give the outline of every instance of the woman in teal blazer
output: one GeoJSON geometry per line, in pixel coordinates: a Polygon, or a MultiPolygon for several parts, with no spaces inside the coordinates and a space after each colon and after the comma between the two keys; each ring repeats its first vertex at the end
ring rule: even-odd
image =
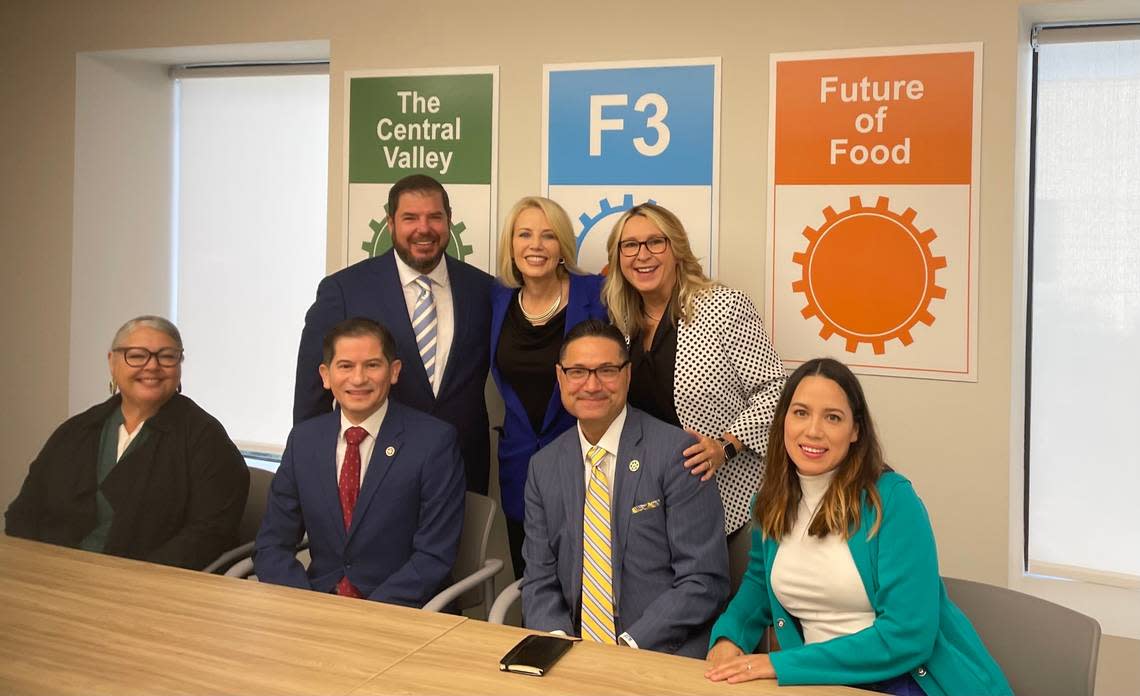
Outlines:
{"type": "Polygon", "coordinates": [[[738,593],[712,629],[706,677],[733,682],[775,677],[781,685],[844,684],[897,695],[956,696],[1011,696],[1009,684],[964,614],[949,599],[940,578],[934,538],[927,512],[909,481],[885,465],[861,387],[849,369],[833,359],[815,359],[800,366],[788,380],[778,405],[769,439],[765,480],[755,500],[753,542],[749,565],[738,593]],[[862,627],[842,612],[828,612],[827,589],[851,562],[866,596],[862,627]],[[766,628],[773,625],[781,649],[770,654],[752,655],[766,628]],[[812,609],[798,615],[782,603],[781,598],[812,609]],[[829,638],[805,642],[805,633],[829,638]],[[826,560],[830,565],[803,572],[826,560]],[[778,560],[782,541],[787,549],[778,560]],[[819,491],[813,506],[807,503],[819,491]]]}

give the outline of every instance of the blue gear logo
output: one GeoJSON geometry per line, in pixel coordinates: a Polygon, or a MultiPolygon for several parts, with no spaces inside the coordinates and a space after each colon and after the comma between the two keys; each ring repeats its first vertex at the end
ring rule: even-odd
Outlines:
{"type": "MultiPolygon", "coordinates": [[[[369,226],[373,232],[372,239],[361,243],[361,247],[370,258],[382,255],[392,248],[391,232],[387,222],[388,218],[386,214],[380,221],[374,219],[370,221],[369,226]]],[[[473,247],[463,242],[462,235],[466,228],[463,222],[451,224],[448,244],[445,253],[462,262],[473,253],[473,247]]],[[[384,205],[384,210],[387,215],[388,211],[388,205],[384,205]]]]}
{"type": "MultiPolygon", "coordinates": [[[[587,238],[599,224],[602,220],[629,210],[635,206],[633,193],[625,193],[622,197],[621,203],[616,205],[611,204],[608,198],[600,199],[598,212],[592,216],[586,213],[579,214],[579,219],[583,227],[576,240],[576,248],[579,262],[582,261],[582,248],[587,238]]],[[[608,264],[599,270],[603,276],[608,272],[608,264]]],[[[607,237],[611,230],[603,229],[603,235],[607,237]]],[[[605,256],[604,241],[601,247],[603,257],[605,256]]],[[[655,199],[647,199],[648,203],[656,203],[655,199]]]]}
{"type": "MultiPolygon", "coordinates": [[[[599,212],[593,216],[583,213],[578,216],[583,228],[575,241],[579,252],[586,237],[601,220],[612,215],[622,213],[634,207],[633,194],[627,192],[623,197],[622,202],[616,206],[610,204],[608,198],[604,198],[599,201],[599,212]]],[[[655,199],[649,199],[645,202],[656,204],[655,199]]]]}

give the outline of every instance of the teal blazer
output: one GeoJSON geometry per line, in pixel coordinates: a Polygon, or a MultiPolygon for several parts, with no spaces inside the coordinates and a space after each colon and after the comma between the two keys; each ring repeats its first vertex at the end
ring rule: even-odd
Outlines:
{"type": "Polygon", "coordinates": [[[780,685],[827,684],[856,685],[886,680],[909,672],[928,696],[1012,696],[1011,688],[964,613],[949,600],[939,574],[934,536],[925,507],[906,478],[894,472],[883,473],[877,484],[883,505],[882,523],[876,535],[867,540],[875,515],[865,500],[860,530],[849,539],[848,545],[876,617],[872,626],[853,634],[805,646],[796,621],[779,603],[769,581],[779,542],[753,529],[751,556],[741,587],[711,631],[710,645],[725,637],[746,652],[755,651],[765,629],[773,624],[781,649],[769,655],[780,685]]]}

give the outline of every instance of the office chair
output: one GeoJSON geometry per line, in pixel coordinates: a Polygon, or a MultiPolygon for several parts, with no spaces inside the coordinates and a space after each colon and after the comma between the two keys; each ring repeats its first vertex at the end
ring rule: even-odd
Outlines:
{"type": "MultiPolygon", "coordinates": [[[[256,575],[254,575],[254,565],[252,557],[253,543],[251,542],[249,550],[244,556],[223,573],[227,577],[256,580],[256,575]]],[[[309,549],[309,541],[307,532],[303,537],[297,548],[297,558],[301,563],[304,568],[307,568],[311,560],[309,549]]]]}
{"type": "MultiPolygon", "coordinates": [[[[752,540],[753,523],[751,519],[733,541],[728,543],[730,590],[730,599],[735,596],[741,584],[749,563],[752,540]]],[[[764,633],[754,653],[769,653],[774,642],[774,631],[770,626],[764,633]]]]}
{"type": "Polygon", "coordinates": [[[225,552],[203,569],[203,572],[212,573],[224,572],[236,562],[243,558],[249,557],[254,547],[254,540],[259,529],[266,506],[269,488],[273,478],[273,473],[260,468],[249,466],[249,489],[246,504],[238,529],[238,537],[239,545],[225,552]]]}
{"type": "Polygon", "coordinates": [[[735,595],[740,586],[744,574],[748,566],[752,540],[752,522],[749,521],[735,539],[728,543],[730,590],[730,597],[735,595]]]}
{"type": "Polygon", "coordinates": [[[505,566],[501,559],[487,557],[488,544],[497,506],[493,500],[477,493],[466,492],[465,509],[462,532],[457,557],[451,574],[451,578],[459,578],[432,598],[422,609],[429,611],[441,611],[453,602],[460,612],[479,606],[486,612],[494,594],[494,577],[505,566]]]}
{"type": "Polygon", "coordinates": [[[487,618],[488,623],[497,624],[504,624],[506,615],[510,608],[521,596],[521,578],[507,586],[497,597],[492,605],[487,618]]]}
{"type": "Polygon", "coordinates": [[[969,618],[991,654],[1001,667],[1015,694],[1038,696],[1093,696],[1101,628],[1095,619],[1054,603],[1009,589],[961,579],[942,578],[949,597],[969,618]]]}

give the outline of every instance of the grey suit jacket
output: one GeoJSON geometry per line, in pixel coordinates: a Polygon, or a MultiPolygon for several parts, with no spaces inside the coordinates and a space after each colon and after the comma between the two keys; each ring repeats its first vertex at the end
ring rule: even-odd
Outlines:
{"type": "MultiPolygon", "coordinates": [[[[691,436],[630,406],[621,436],[614,474],[612,559],[617,634],[628,633],[640,648],[695,657],[705,656],[710,627],[725,603],[729,594],[728,562],[723,523],[723,508],[715,480],[703,483],[684,468],[681,452],[694,441],[691,436]]],[[[581,594],[584,488],[584,459],[576,426],[533,456],[525,491],[526,508],[524,553],[526,568],[522,589],[524,623],[528,628],[579,635],[581,594]]]]}

